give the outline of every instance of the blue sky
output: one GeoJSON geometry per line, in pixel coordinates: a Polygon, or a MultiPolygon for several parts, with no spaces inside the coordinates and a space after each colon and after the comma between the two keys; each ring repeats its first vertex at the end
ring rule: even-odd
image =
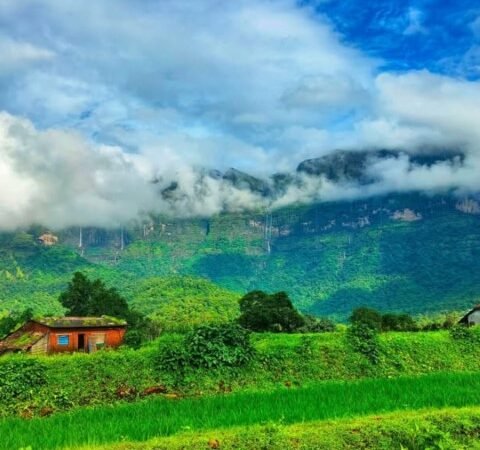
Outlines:
{"type": "Polygon", "coordinates": [[[382,58],[385,62],[384,69],[389,70],[403,70],[422,69],[474,79],[478,79],[480,72],[473,62],[465,62],[464,58],[467,53],[478,41],[472,27],[480,12],[480,6],[477,1],[467,0],[427,0],[419,1],[385,0],[364,2],[356,1],[332,1],[321,2],[316,9],[319,14],[325,14],[343,36],[344,40],[375,56],[382,58]]]}
{"type": "MultiPolygon", "coordinates": [[[[467,153],[465,167],[439,167],[427,172],[414,171],[406,158],[374,169],[384,191],[415,186],[419,189],[476,188],[480,159],[480,5],[473,1],[247,0],[99,0],[84,2],[76,0],[0,0],[0,206],[0,223],[19,224],[35,220],[67,223],[93,217],[100,208],[104,213],[96,222],[117,223],[151,207],[156,197],[143,185],[153,178],[166,183],[182,178],[187,208],[215,212],[232,198],[245,205],[252,201],[215,186],[202,187],[204,201],[198,202],[195,180],[202,168],[227,169],[232,166],[262,177],[277,171],[292,171],[300,161],[343,149],[399,149],[409,153],[450,149],[467,153]],[[22,201],[11,202],[18,192],[23,192],[22,201]],[[49,203],[74,205],[50,209],[49,203]]],[[[292,193],[285,202],[296,200],[301,193],[292,193]]],[[[333,189],[331,196],[341,197],[343,191],[333,189]]]]}

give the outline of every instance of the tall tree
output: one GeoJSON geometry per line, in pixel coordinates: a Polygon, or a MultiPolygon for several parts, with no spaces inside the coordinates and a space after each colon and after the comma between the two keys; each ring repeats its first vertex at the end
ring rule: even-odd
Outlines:
{"type": "Polygon", "coordinates": [[[107,288],[103,282],[99,279],[92,281],[87,278],[83,273],[76,272],[73,277],[66,290],[60,295],[59,300],[62,305],[66,308],[69,315],[80,316],[93,316],[108,315],[127,319],[129,315],[129,310],[127,302],[118,292],[115,288],[107,288]]]}
{"type": "Polygon", "coordinates": [[[304,325],[304,320],[300,313],[296,310],[288,296],[285,292],[278,292],[270,295],[262,291],[252,291],[244,296],[240,301],[240,308],[241,314],[239,318],[239,323],[244,327],[253,331],[263,331],[292,332],[304,325]]]}

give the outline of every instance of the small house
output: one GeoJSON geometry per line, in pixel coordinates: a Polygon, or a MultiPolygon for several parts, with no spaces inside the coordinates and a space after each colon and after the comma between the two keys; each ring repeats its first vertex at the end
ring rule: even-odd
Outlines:
{"type": "Polygon", "coordinates": [[[109,317],[103,316],[101,317],[72,317],[32,319],[0,342],[0,354],[16,352],[26,352],[34,354],[48,354],[66,352],[93,352],[106,347],[115,348],[122,344],[127,325],[125,321],[109,317]]]}
{"type": "Polygon", "coordinates": [[[480,304],[478,305],[477,305],[464,316],[458,323],[463,324],[469,326],[476,325],[480,324],[480,304]]]}

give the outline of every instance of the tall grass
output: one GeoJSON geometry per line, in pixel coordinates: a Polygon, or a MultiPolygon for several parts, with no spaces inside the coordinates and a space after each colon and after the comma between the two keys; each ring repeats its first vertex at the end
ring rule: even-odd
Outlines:
{"type": "Polygon", "coordinates": [[[377,379],[352,382],[328,382],[297,389],[280,389],[268,392],[245,392],[222,396],[186,399],[175,401],[164,399],[157,399],[122,406],[85,409],[41,419],[24,420],[20,419],[7,419],[0,422],[0,448],[9,450],[30,446],[34,449],[52,449],[78,445],[92,445],[123,440],[142,441],[155,436],[167,436],[183,430],[196,430],[262,423],[268,421],[281,421],[288,423],[354,416],[398,410],[408,410],[451,406],[460,407],[480,404],[480,377],[476,374],[462,374],[444,373],[417,377],[404,377],[393,379],[377,379]]]}

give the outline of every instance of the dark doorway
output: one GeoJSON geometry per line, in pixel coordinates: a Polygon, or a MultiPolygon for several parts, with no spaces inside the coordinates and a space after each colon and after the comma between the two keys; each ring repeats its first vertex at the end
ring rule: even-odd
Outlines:
{"type": "Polygon", "coordinates": [[[78,337],[78,349],[81,350],[85,350],[85,334],[79,334],[78,337]]]}

